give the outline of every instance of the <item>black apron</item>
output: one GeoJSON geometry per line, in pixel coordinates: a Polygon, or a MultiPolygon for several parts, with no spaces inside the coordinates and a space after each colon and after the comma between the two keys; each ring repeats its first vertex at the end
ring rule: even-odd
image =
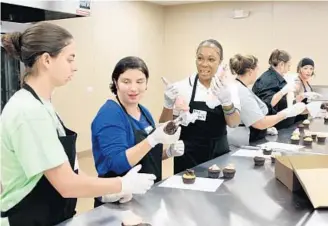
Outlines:
{"type": "MultiPolygon", "coordinates": [[[[50,226],[55,225],[73,217],[76,213],[75,211],[77,200],[76,198],[63,198],[51,184],[44,175],[42,177],[32,191],[17,204],[6,212],[1,212],[1,217],[8,217],[10,226],[50,226]]],[[[76,144],[77,134],[74,132],[66,128],[61,120],[57,116],[65,131],[66,135],[65,137],[57,136],[63,146],[66,154],[67,154],[69,162],[73,170],[76,156],[76,144]]],[[[33,89],[28,85],[24,83],[23,88],[30,92],[37,99],[42,103],[42,102],[33,89]]],[[[77,169],[74,173],[78,173],[77,169]]]]}
{"type": "MultiPolygon", "coordinates": [[[[295,122],[298,122],[306,120],[308,118],[308,114],[304,114],[306,115],[297,115],[295,119],[295,122]]],[[[308,92],[308,91],[305,86],[302,80],[300,79],[302,78],[299,78],[302,84],[304,92],[308,92]]],[[[307,98],[305,98],[300,102],[306,103],[304,104],[308,104],[309,103],[307,98]]],[[[309,85],[310,91],[311,93],[313,90],[310,84],[307,82],[308,87],[309,85]]]]}
{"type": "MultiPolygon", "coordinates": [[[[158,182],[162,180],[162,162],[163,146],[162,144],[158,144],[147,153],[136,165],[141,164],[143,168],[138,172],[143,173],[148,173],[153,174],[157,177],[156,178],[155,182],[158,182]]],[[[126,114],[132,127],[135,139],[135,144],[137,144],[143,141],[149,135],[143,130],[139,130],[135,127],[130,115],[129,115],[124,107],[121,103],[118,98],[117,98],[120,105],[126,114]]],[[[127,172],[123,174],[118,174],[112,171],[111,171],[103,175],[99,175],[99,177],[104,178],[116,177],[120,176],[124,176],[127,172]]],[[[155,130],[155,126],[152,122],[152,120],[148,118],[141,107],[139,107],[142,115],[146,118],[147,122],[154,128],[152,132],[155,130]]],[[[97,207],[105,204],[100,201],[100,198],[95,198],[94,207],[97,207]]]]}
{"type": "Polygon", "coordinates": [[[205,121],[198,120],[194,123],[189,124],[188,127],[182,126],[180,140],[183,140],[185,147],[184,155],[174,158],[174,174],[176,174],[187,169],[192,168],[200,164],[215,158],[229,152],[229,148],[227,136],[226,123],[222,106],[220,105],[212,109],[207,106],[205,102],[194,101],[198,79],[198,74],[195,78],[190,103],[189,105],[191,114],[195,110],[204,111],[207,113],[205,121]]]}

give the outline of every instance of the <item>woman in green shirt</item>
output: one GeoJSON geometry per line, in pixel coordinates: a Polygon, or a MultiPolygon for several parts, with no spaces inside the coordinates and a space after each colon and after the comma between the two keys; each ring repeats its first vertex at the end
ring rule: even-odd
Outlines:
{"type": "MultiPolygon", "coordinates": [[[[152,185],[155,179],[155,175],[138,173],[141,167],[140,165],[132,169],[124,177],[106,178],[96,178],[85,175],[78,167],[75,146],[77,135],[74,131],[67,129],[56,113],[51,103],[50,98],[54,88],[65,85],[72,77],[76,70],[75,57],[75,45],[72,35],[64,29],[56,25],[44,22],[33,25],[22,33],[15,33],[3,35],[1,39],[3,46],[9,54],[23,62],[27,70],[26,74],[22,79],[22,88],[13,95],[4,108],[1,117],[1,181],[3,189],[1,195],[1,225],[20,226],[45,226],[54,225],[74,216],[76,204],[76,198],[85,197],[97,197],[102,196],[107,200],[119,200],[128,201],[135,194],[144,194],[152,185]]],[[[152,135],[155,140],[160,141],[164,135],[156,129],[152,135]]]]}

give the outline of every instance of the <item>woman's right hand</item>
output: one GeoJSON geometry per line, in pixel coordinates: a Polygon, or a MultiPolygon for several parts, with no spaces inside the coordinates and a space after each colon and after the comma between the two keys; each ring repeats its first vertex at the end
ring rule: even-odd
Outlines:
{"type": "Polygon", "coordinates": [[[138,165],[133,168],[124,176],[120,178],[122,183],[122,191],[120,191],[124,194],[144,194],[151,188],[154,183],[154,181],[156,178],[156,176],[152,174],[140,173],[138,172],[140,171],[142,166],[138,165]]]}
{"type": "Polygon", "coordinates": [[[290,107],[286,108],[278,113],[282,113],[286,116],[284,117],[287,118],[294,117],[302,113],[306,110],[306,105],[302,102],[298,102],[300,103],[297,103],[290,107]]]}
{"type": "Polygon", "coordinates": [[[163,82],[166,86],[164,93],[164,107],[168,109],[173,109],[174,105],[175,102],[179,94],[178,88],[173,84],[170,84],[166,79],[162,77],[163,82]]]}

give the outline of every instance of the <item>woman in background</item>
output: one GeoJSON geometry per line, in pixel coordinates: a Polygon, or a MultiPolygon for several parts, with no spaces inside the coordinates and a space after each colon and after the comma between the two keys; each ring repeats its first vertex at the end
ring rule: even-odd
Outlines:
{"type": "MultiPolygon", "coordinates": [[[[312,88],[310,84],[310,81],[314,75],[314,73],[315,65],[313,60],[309,58],[304,58],[299,61],[297,68],[297,71],[298,75],[295,80],[296,86],[295,94],[296,100],[296,102],[302,102],[306,104],[310,103],[309,102],[309,99],[316,98],[318,94],[314,93],[312,88]]],[[[303,114],[305,115],[300,115],[296,117],[295,121],[298,122],[298,121],[302,121],[308,118],[308,114],[303,114]]]]}
{"type": "Polygon", "coordinates": [[[183,156],[174,158],[174,174],[193,167],[229,152],[229,147],[227,137],[227,126],[232,127],[237,126],[240,122],[240,115],[237,109],[239,105],[238,101],[233,98],[239,95],[233,96],[232,92],[229,86],[219,79],[215,80],[213,78],[217,71],[223,59],[223,49],[220,43],[215,40],[211,39],[200,42],[196,52],[196,59],[197,73],[179,82],[168,85],[165,91],[164,98],[165,96],[164,107],[160,118],[160,122],[165,122],[173,119],[173,107],[178,96],[184,99],[185,102],[188,103],[190,113],[197,113],[198,117],[196,122],[182,127],[180,139],[185,143],[185,152],[183,156]],[[207,106],[206,102],[209,93],[215,91],[215,97],[221,104],[213,109],[207,106]],[[212,84],[216,84],[216,90],[212,84]]]}
{"type": "MultiPolygon", "coordinates": [[[[107,100],[98,112],[92,123],[92,149],[96,167],[99,177],[113,177],[122,176],[134,166],[140,163],[142,166],[141,172],[155,174],[157,183],[162,177],[162,160],[170,157],[183,155],[184,149],[183,142],[179,141],[181,127],[172,135],[167,135],[163,130],[165,124],[155,129],[155,124],[151,114],[140,102],[146,92],[149,76],[149,71],[144,61],[137,57],[127,57],[120,60],[116,65],[112,74],[112,79],[111,90],[116,97],[116,100],[107,100]],[[169,147],[163,151],[163,144],[169,144],[169,147]]],[[[112,202],[119,201],[119,196],[110,200],[101,198],[95,198],[95,207],[99,206],[108,201],[112,202]]],[[[133,197],[127,197],[125,200],[131,199],[133,197]]]]}
{"type": "Polygon", "coordinates": [[[249,55],[245,56],[238,54],[230,59],[230,67],[232,74],[236,75],[237,85],[241,108],[240,109],[241,124],[239,127],[231,129],[229,132],[229,144],[238,146],[247,145],[251,142],[256,141],[265,137],[267,128],[273,127],[278,123],[283,120],[290,117],[294,117],[304,111],[305,107],[305,103],[298,103],[290,107],[280,111],[276,114],[272,115],[267,115],[269,111],[265,103],[256,96],[248,87],[252,85],[256,80],[259,68],[258,67],[258,60],[256,57],[249,55]]]}
{"type": "MultiPolygon", "coordinates": [[[[287,83],[283,76],[290,70],[290,61],[291,57],[286,51],[275,49],[271,54],[269,58],[269,62],[270,66],[268,70],[263,73],[256,81],[253,86],[252,90],[267,106],[269,110],[269,115],[273,115],[286,108],[287,108],[287,99],[286,94],[289,92],[294,92],[296,86],[292,83],[287,83]]],[[[282,121],[276,125],[276,128],[279,129],[287,127],[293,124],[296,118],[289,118],[282,121]]]]}

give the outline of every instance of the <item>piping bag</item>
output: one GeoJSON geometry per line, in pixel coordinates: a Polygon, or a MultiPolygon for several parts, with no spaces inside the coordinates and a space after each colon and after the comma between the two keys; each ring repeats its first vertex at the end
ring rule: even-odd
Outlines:
{"type": "MultiPolygon", "coordinates": [[[[195,123],[196,119],[197,121],[198,115],[195,113],[190,113],[189,110],[190,110],[189,106],[181,95],[178,95],[175,102],[174,107],[175,105],[175,110],[179,111],[179,116],[175,119],[172,121],[178,126],[180,125],[187,126],[191,123],[195,123]]],[[[167,86],[171,84],[165,77],[162,77],[162,80],[165,86],[167,86]]]]}

